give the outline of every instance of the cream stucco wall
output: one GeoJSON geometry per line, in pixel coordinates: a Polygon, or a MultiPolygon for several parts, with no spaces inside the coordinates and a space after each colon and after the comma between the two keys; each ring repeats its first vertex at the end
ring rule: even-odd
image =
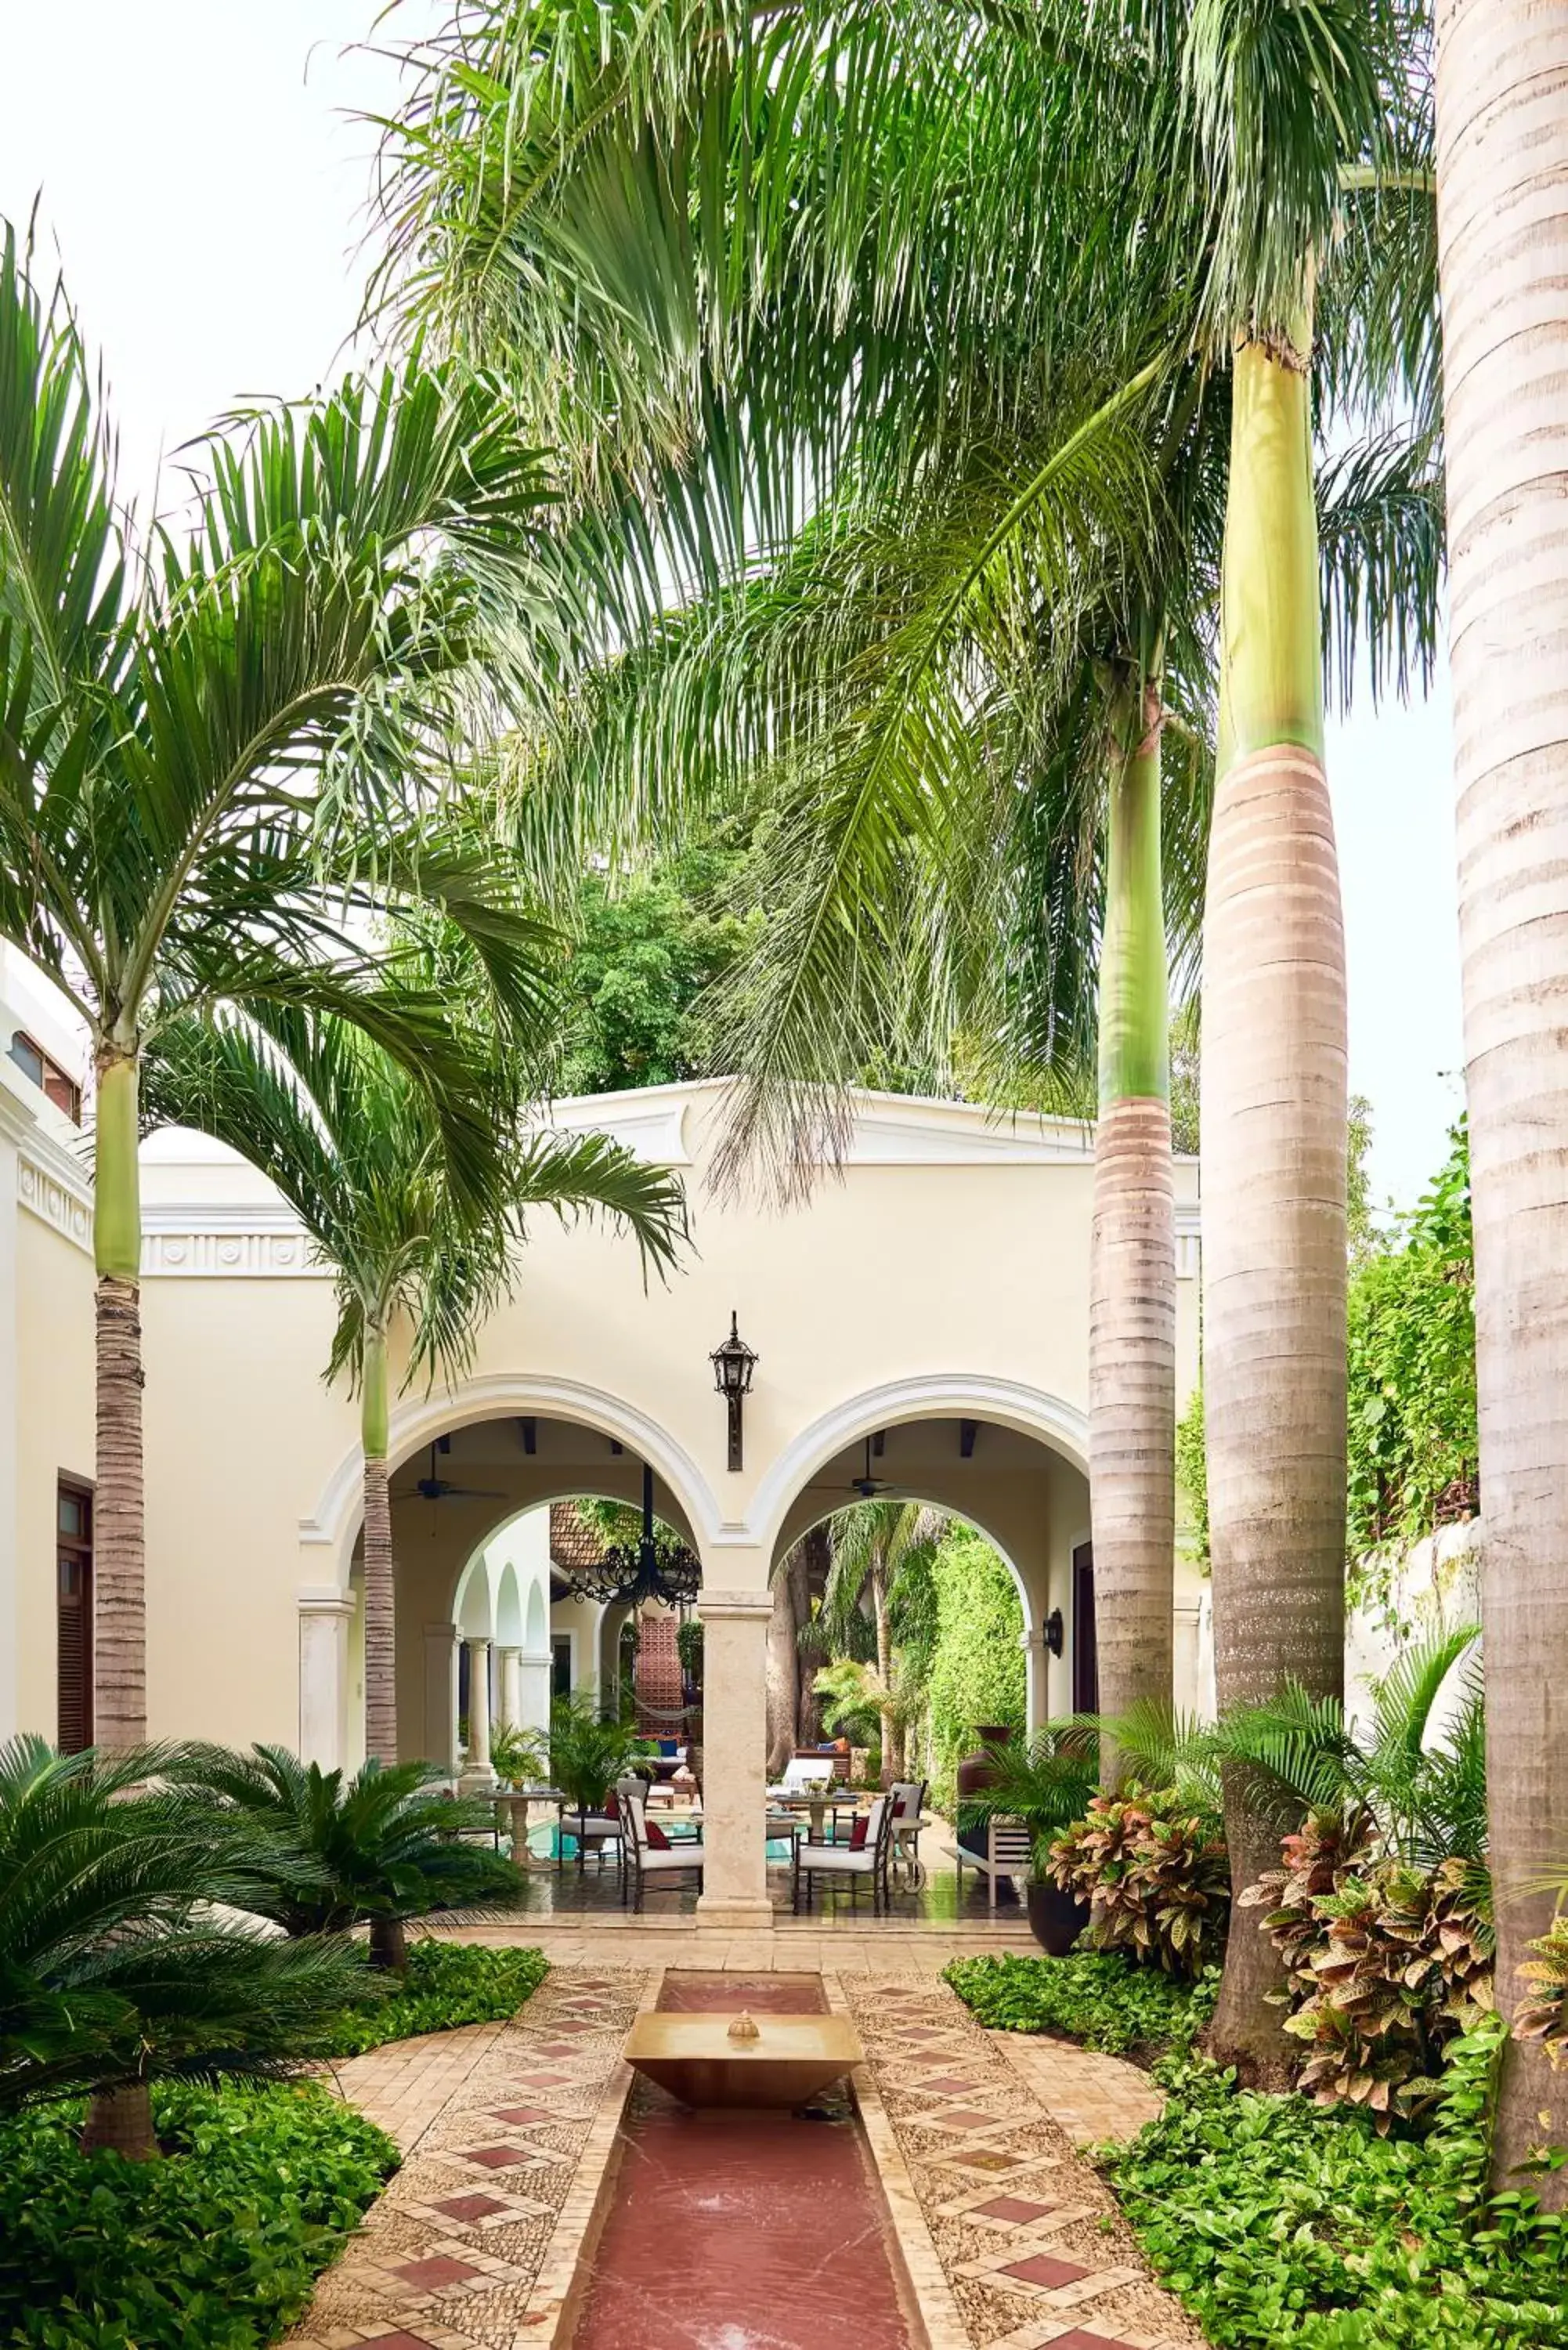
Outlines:
{"type": "MultiPolygon", "coordinates": [[[[882,1096],[861,1097],[846,1160],[789,1211],[709,1191],[720,1091],[694,1085],[556,1106],[557,1123],[604,1127],[688,1180],[694,1244],[669,1284],[643,1282],[634,1245],[604,1231],[537,1221],[514,1300],[487,1324],[456,1394],[420,1385],[399,1399],[393,1428],[400,1712],[416,1748],[444,1674],[458,1579],[474,1554],[521,1510],[587,1491],[635,1502],[644,1457],[656,1470],[656,1508],[700,1550],[708,1602],[763,1593],[778,1544],[844,1500],[875,1432],[889,1487],[954,1508],[993,1536],[1018,1571],[1032,1619],[1036,1716],[1067,1702],[1066,1662],[1046,1665],[1038,1634],[1051,1606],[1071,1614],[1070,1551],[1088,1534],[1085,1475],[1091,1138],[1076,1126],[882,1096]],[[724,1414],[708,1360],[734,1312],[760,1359],[746,1410],[744,1469],[727,1471],[724,1414]],[[410,1492],[441,1431],[454,1432],[439,1473],[495,1498],[429,1503],[410,1492]],[[967,1459],[960,1437],[964,1419],[981,1424],[967,1459]]],[[[361,1694],[354,1569],[359,1515],[356,1410],[346,1393],[324,1388],[333,1296],[282,1204],[252,1170],[196,1137],[156,1137],[144,1149],[150,1711],[152,1733],[297,1740],[305,1700],[342,1759],[355,1759],[361,1694]]],[[[53,1489],[61,1468],[91,1468],[91,1265],[80,1246],[36,1215],[18,1214],[15,1242],[17,1385],[16,1676],[36,1726],[52,1728],[53,1489]]],[[[1197,1366],[1197,1166],[1177,1166],[1181,1386],[1197,1366]]],[[[583,1622],[578,1674],[597,1674],[597,1626],[583,1622]]]]}

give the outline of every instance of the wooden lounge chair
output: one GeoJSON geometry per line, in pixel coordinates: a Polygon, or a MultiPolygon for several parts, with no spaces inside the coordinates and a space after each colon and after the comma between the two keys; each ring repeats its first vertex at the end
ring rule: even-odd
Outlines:
{"type": "Polygon", "coordinates": [[[992,1815],[987,1823],[985,1853],[980,1854],[959,1843],[943,1848],[954,1858],[961,1898],[962,1872],[966,1866],[987,1876],[989,1906],[995,1908],[997,1878],[1006,1877],[1014,1880],[1026,1880],[1031,1871],[1033,1857],[1033,1838],[1030,1830],[1019,1820],[992,1815]]]}

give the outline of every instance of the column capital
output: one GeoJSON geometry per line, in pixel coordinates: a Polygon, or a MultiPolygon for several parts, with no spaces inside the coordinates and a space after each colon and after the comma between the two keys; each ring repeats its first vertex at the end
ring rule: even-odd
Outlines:
{"type": "Polygon", "coordinates": [[[767,1591],[704,1589],[700,1591],[695,1605],[698,1618],[703,1622],[727,1619],[764,1621],[772,1617],[774,1607],[772,1593],[767,1591]]]}
{"type": "Polygon", "coordinates": [[[300,1615],[338,1616],[348,1619],[354,1613],[356,1603],[351,1594],[345,1594],[337,1586],[301,1586],[296,1595],[296,1604],[300,1615]]]}

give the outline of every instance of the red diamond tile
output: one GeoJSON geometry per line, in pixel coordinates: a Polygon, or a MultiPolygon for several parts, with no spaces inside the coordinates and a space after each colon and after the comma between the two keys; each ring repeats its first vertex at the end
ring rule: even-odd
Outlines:
{"type": "Polygon", "coordinates": [[[945,2036],[941,2031],[933,2027],[900,2027],[899,2036],[906,2039],[926,2041],[945,2036]]]}
{"type": "Polygon", "coordinates": [[[504,2108],[493,2109],[494,2117],[514,2126],[524,2126],[556,2120],[560,2118],[546,2109],[529,2106],[517,2106],[504,2108]]]}
{"type": "Polygon", "coordinates": [[[983,2087],[983,2084],[950,2075],[925,2080],[920,2085],[923,2089],[946,2095],[959,2095],[972,2094],[983,2087]]]}
{"type": "Polygon", "coordinates": [[[508,2208],[505,2202],[493,2196],[481,2193],[472,2193],[444,2199],[430,2207],[460,2222],[473,2222],[503,2211],[508,2208]]]}
{"type": "Polygon", "coordinates": [[[921,2116],[923,2120],[933,2121],[940,2119],[948,2124],[955,2125],[966,2131],[996,2126],[1002,2117],[971,2108],[953,2107],[940,2116],[934,2115],[921,2116]]]}
{"type": "Polygon", "coordinates": [[[463,2150],[459,2158],[486,2168],[496,2169],[526,2162],[531,2158],[526,2153],[510,2146],[494,2145],[463,2150]]]}
{"type": "Polygon", "coordinates": [[[576,2051],[571,2042],[556,2042],[543,2043],[534,2053],[548,2058],[559,2058],[576,2055],[576,2051]]]}
{"type": "Polygon", "coordinates": [[[1042,2203],[1021,2198],[1002,2196],[974,2208],[970,2216],[991,2219],[1012,2224],[1023,2224],[1049,2215],[1057,2206],[1051,2203],[1042,2203]]]}
{"type": "Polygon", "coordinates": [[[532,2071],[509,2076],[521,2084],[538,2088],[573,2085],[569,2077],[552,2071],[532,2071]]]}
{"type": "Polygon", "coordinates": [[[368,2339],[361,2343],[360,2350],[432,2350],[426,2337],[404,2330],[368,2339]]]}
{"type": "Polygon", "coordinates": [[[483,2272],[468,2262],[443,2256],[436,2256],[395,2265],[392,2272],[413,2285],[431,2289],[462,2282],[483,2272]]]}
{"type": "Polygon", "coordinates": [[[994,2172],[1020,2167],[1023,2158],[992,2149],[980,2149],[968,2153],[961,2154],[953,2158],[959,2167],[990,2172],[994,2172]]]}
{"type": "Polygon", "coordinates": [[[593,2032],[599,2027],[586,2020],[567,2017],[553,2021],[549,2028],[553,2033],[576,2034],[593,2032]]]}
{"type": "Polygon", "coordinates": [[[1092,2272],[1082,2265],[1050,2255],[1042,2253],[1006,2266],[1000,2272],[1043,2287],[1054,2288],[1077,2282],[1092,2272]]]}
{"type": "Polygon", "coordinates": [[[1122,2346],[1107,2337],[1078,2328],[1075,2328],[1068,2333],[1055,2337],[1050,2350],[1122,2350],[1122,2346]]]}

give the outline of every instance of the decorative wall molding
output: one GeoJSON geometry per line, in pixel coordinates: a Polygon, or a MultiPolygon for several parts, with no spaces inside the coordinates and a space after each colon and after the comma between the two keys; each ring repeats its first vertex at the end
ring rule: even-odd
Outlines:
{"type": "Polygon", "coordinates": [[[1175,1215],[1176,1269],[1178,1280],[1197,1280],[1199,1276],[1201,1268],[1200,1211],[1198,1203],[1178,1203],[1175,1215]]]}
{"type": "Polygon", "coordinates": [[[66,1152],[49,1144],[47,1139],[35,1133],[17,1147],[17,1197],[19,1204],[89,1256],[93,1246],[93,1222],[90,1189],[84,1174],[66,1152]]]}
{"type": "Polygon", "coordinates": [[[157,1203],[143,1211],[142,1278],[174,1277],[219,1278],[324,1279],[331,1277],[297,1219],[282,1204],[215,1202],[195,1206],[157,1203]]]}

